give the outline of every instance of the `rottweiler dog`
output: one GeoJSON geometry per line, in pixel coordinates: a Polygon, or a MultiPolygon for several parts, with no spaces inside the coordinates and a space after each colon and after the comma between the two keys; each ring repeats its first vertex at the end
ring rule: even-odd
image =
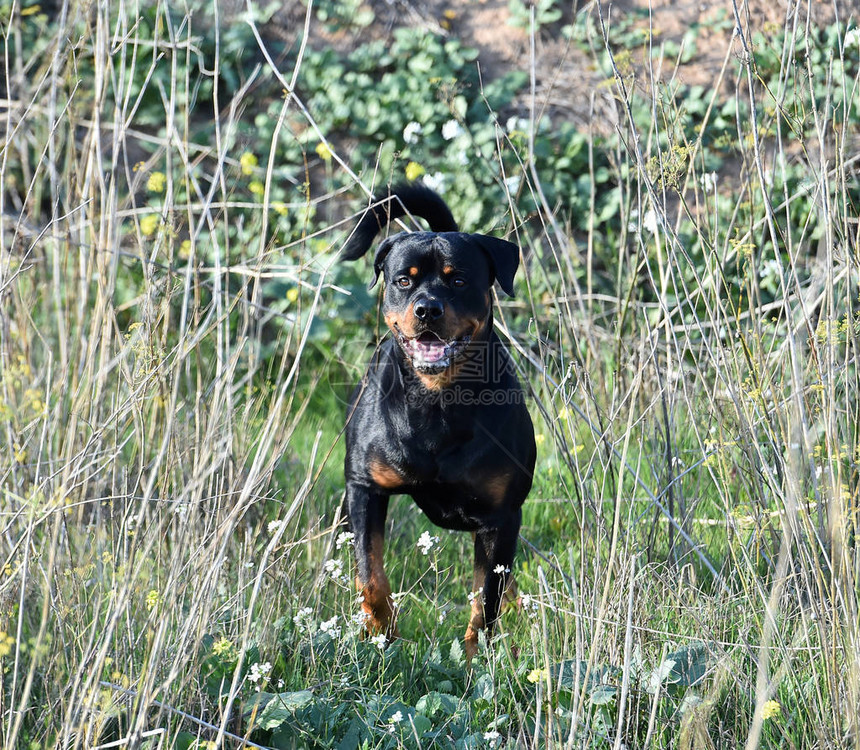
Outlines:
{"type": "Polygon", "coordinates": [[[474,594],[464,648],[470,659],[477,649],[479,630],[491,630],[498,617],[503,595],[514,587],[511,571],[521,520],[521,508],[531,488],[536,451],[533,427],[509,353],[494,332],[492,286],[497,281],[504,292],[513,296],[513,280],[520,259],[516,244],[486,235],[461,233],[443,198],[422,184],[393,187],[388,200],[377,203],[366,212],[342,250],[341,258],[354,261],[366,253],[378,233],[392,221],[407,214],[427,219],[431,232],[400,232],[381,241],[374,256],[372,288],[381,274],[385,283],[382,313],[391,335],[379,345],[363,378],[350,399],[346,432],[346,504],[357,556],[357,581],[368,630],[393,637],[397,634],[390,586],[383,567],[384,530],[390,495],[409,494],[434,524],[447,529],[470,531],[474,536],[474,594]]]}

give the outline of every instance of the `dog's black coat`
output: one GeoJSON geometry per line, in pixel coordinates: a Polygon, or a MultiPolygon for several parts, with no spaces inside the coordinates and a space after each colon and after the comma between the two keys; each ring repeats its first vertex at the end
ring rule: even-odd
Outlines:
{"type": "Polygon", "coordinates": [[[394,234],[380,243],[374,259],[374,279],[382,272],[385,280],[383,315],[393,335],[379,346],[360,385],[352,396],[348,415],[345,468],[347,506],[357,554],[358,578],[370,630],[395,634],[389,585],[382,564],[383,529],[391,494],[409,494],[435,525],[475,533],[474,587],[476,594],[466,635],[467,654],[474,654],[479,629],[494,625],[510,575],[521,519],[521,508],[531,487],[536,452],[533,428],[509,354],[493,330],[492,286],[495,280],[510,295],[520,254],[515,244],[483,235],[460,233],[444,200],[423,185],[394,187],[389,202],[376,204],[364,216],[341,253],[344,259],[355,260],[367,252],[376,234],[392,220],[408,213],[428,219],[432,232],[394,234]]]}

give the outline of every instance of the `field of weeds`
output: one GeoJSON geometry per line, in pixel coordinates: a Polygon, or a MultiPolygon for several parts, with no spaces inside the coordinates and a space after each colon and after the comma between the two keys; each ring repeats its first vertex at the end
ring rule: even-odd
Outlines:
{"type": "Polygon", "coordinates": [[[860,30],[854,5],[836,3],[824,22],[802,1],[767,23],[732,2],[676,39],[660,35],[646,9],[511,0],[499,25],[525,39],[525,64],[482,69],[478,53],[457,37],[458,3],[419,23],[412,10],[392,25],[383,3],[335,0],[285,7],[225,6],[209,0],[27,4],[2,3],[0,90],[0,743],[4,748],[485,747],[658,748],[860,748],[860,472],[860,223],[860,30]],[[341,517],[344,401],[384,331],[369,262],[338,263],[337,252],[372,195],[403,179],[423,180],[445,196],[464,229],[507,237],[523,248],[515,298],[499,298],[495,326],[516,359],[537,432],[538,462],[515,567],[522,600],[468,667],[462,649],[471,577],[471,538],[433,528],[407,497],[391,503],[386,564],[397,595],[401,640],[362,638],[349,536],[341,517]],[[688,83],[679,71],[705,48],[719,60],[707,85],[688,83]],[[540,73],[541,41],[553,40],[582,65],[540,73]],[[575,79],[591,93],[574,100],[563,94],[575,79]]]}

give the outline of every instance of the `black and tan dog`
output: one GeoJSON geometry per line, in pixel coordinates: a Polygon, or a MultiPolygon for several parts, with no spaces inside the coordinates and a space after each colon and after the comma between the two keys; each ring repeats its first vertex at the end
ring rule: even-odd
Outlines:
{"type": "Polygon", "coordinates": [[[432,231],[394,234],[380,243],[375,253],[373,286],[381,273],[385,281],[383,316],[392,336],[381,344],[351,400],[346,431],[346,502],[357,555],[358,581],[369,630],[395,635],[390,586],[383,567],[384,528],[390,495],[409,494],[433,523],[445,528],[475,533],[474,600],[465,637],[468,656],[476,652],[479,629],[491,629],[498,616],[503,594],[512,581],[510,574],[521,520],[521,508],[531,487],[536,452],[533,428],[510,357],[493,329],[492,287],[495,280],[511,296],[520,254],[516,244],[484,235],[460,233],[449,209],[438,195],[422,185],[394,187],[388,201],[376,204],[365,214],[341,253],[344,260],[361,258],[382,228],[406,213],[426,219],[432,231]]]}

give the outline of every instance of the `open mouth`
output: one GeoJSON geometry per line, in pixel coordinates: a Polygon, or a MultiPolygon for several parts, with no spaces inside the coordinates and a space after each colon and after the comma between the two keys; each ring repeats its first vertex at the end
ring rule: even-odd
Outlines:
{"type": "Polygon", "coordinates": [[[448,368],[454,360],[465,351],[471,339],[468,335],[455,339],[446,341],[433,332],[426,331],[415,337],[408,337],[400,329],[396,328],[398,340],[403,350],[411,360],[414,368],[425,371],[439,371],[448,368]]]}

